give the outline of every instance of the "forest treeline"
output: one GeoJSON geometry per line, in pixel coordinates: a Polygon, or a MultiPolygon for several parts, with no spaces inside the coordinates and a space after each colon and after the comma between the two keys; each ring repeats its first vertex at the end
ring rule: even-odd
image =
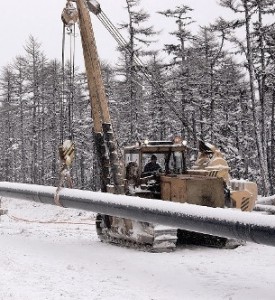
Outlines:
{"type": "MultiPolygon", "coordinates": [[[[150,24],[150,15],[142,9],[138,0],[125,0],[129,18],[120,26],[127,34],[127,47],[117,47],[118,60],[114,66],[102,62],[102,71],[110,106],[114,129],[120,149],[127,144],[147,138],[153,140],[170,140],[176,135],[181,135],[192,148],[196,148],[200,139],[218,146],[224,154],[231,168],[231,177],[256,181],[262,195],[274,194],[275,136],[275,23],[268,23],[269,16],[274,16],[275,4],[268,0],[219,0],[220,4],[234,12],[235,19],[226,20],[222,17],[195,33],[191,31],[193,21],[190,17],[191,8],[185,5],[159,12],[163,18],[169,18],[174,25],[173,44],[167,44],[162,40],[163,47],[157,50],[150,46],[159,35],[150,24]],[[146,63],[139,65],[135,64],[136,56],[146,63]]],[[[2,156],[0,163],[0,180],[52,185],[57,185],[59,167],[58,144],[69,135],[73,135],[76,146],[76,157],[73,164],[72,172],[75,188],[98,190],[100,186],[95,147],[93,140],[90,104],[85,73],[73,67],[71,61],[67,61],[65,67],[60,60],[49,60],[44,53],[38,39],[30,36],[21,55],[15,57],[12,63],[2,67],[0,77],[0,123],[1,133],[0,149],[2,156]]]]}

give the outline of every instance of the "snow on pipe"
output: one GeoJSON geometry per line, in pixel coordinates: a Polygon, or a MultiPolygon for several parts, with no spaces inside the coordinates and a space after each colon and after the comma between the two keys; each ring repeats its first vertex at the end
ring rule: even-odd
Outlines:
{"type": "MultiPolygon", "coordinates": [[[[60,201],[64,207],[86,210],[110,215],[170,226],[186,230],[194,231],[213,235],[244,240],[260,244],[275,246],[275,220],[274,216],[256,213],[244,212],[234,209],[213,208],[195,205],[169,202],[160,200],[153,200],[123,195],[118,195],[64,188],[60,192],[60,201]]],[[[0,182],[0,196],[40,202],[55,205],[54,196],[56,191],[55,187],[4,182],[0,182]]]]}
{"type": "Polygon", "coordinates": [[[254,211],[257,211],[269,213],[274,215],[275,213],[275,206],[273,205],[268,205],[258,204],[254,207],[254,211]]]}

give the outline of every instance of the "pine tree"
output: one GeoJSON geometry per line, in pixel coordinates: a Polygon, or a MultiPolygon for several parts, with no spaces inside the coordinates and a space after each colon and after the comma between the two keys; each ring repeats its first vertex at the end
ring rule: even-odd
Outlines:
{"type": "Polygon", "coordinates": [[[1,146],[1,151],[3,154],[3,158],[1,161],[1,170],[2,168],[1,176],[3,180],[12,181],[14,180],[15,174],[18,170],[18,166],[15,161],[15,157],[17,156],[17,145],[15,141],[15,132],[14,128],[16,123],[16,117],[15,104],[16,100],[15,93],[15,89],[14,74],[11,66],[9,65],[6,67],[4,67],[2,72],[1,77],[0,87],[2,91],[1,94],[1,100],[2,104],[0,112],[1,114],[1,127],[5,131],[2,133],[1,146]]]}
{"type": "Polygon", "coordinates": [[[246,39],[245,44],[235,37],[232,40],[239,45],[240,49],[245,55],[248,74],[249,78],[250,94],[252,106],[254,135],[257,151],[257,159],[261,175],[262,187],[263,194],[268,194],[270,190],[270,181],[268,178],[268,158],[267,147],[266,98],[265,92],[266,68],[266,57],[263,45],[264,41],[263,34],[263,26],[262,17],[265,7],[269,12],[271,2],[263,0],[241,0],[237,1],[227,0],[220,0],[221,5],[229,8],[235,12],[243,15],[243,19],[238,19],[235,23],[236,27],[244,26],[246,39]],[[258,14],[258,21],[255,23],[252,22],[258,14]],[[253,25],[256,25],[256,32],[252,30],[253,25]],[[255,36],[259,40],[256,42],[255,36]],[[258,52],[258,56],[254,54],[258,52]],[[258,83],[258,87],[257,89],[256,83],[258,83]],[[259,96],[257,98],[257,91],[259,96]]]}
{"type": "Polygon", "coordinates": [[[124,77],[123,81],[126,88],[127,94],[125,95],[129,100],[127,105],[124,103],[121,110],[126,112],[126,108],[129,112],[127,114],[126,123],[130,124],[129,137],[129,142],[137,141],[145,136],[146,134],[142,128],[142,124],[146,123],[146,116],[143,110],[144,106],[143,99],[143,90],[144,80],[141,75],[140,66],[136,65],[136,58],[142,55],[148,55],[147,51],[142,50],[145,46],[148,47],[153,41],[149,39],[156,34],[152,26],[143,25],[149,20],[149,14],[139,8],[140,0],[126,0],[126,6],[128,13],[129,19],[128,23],[124,23],[120,26],[127,29],[129,36],[129,42],[126,49],[121,49],[122,53],[122,65],[119,70],[124,77]]]}
{"type": "Polygon", "coordinates": [[[189,48],[190,44],[194,37],[188,29],[188,26],[194,22],[187,14],[193,10],[185,5],[176,7],[174,10],[169,9],[159,13],[165,16],[165,17],[174,19],[178,29],[170,34],[176,37],[176,43],[172,44],[165,44],[164,50],[170,55],[172,55],[172,61],[169,66],[173,68],[171,73],[174,87],[174,91],[172,91],[175,96],[174,102],[178,102],[177,108],[180,113],[180,120],[185,120],[182,123],[182,129],[177,131],[181,136],[188,139],[190,132],[186,126],[189,121],[187,116],[190,112],[189,108],[190,100],[190,87],[189,83],[190,73],[190,66],[188,63],[189,48]]]}

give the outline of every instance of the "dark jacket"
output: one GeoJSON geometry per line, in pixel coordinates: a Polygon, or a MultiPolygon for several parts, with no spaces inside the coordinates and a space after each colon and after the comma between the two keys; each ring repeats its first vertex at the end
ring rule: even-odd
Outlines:
{"type": "Polygon", "coordinates": [[[157,171],[161,169],[161,167],[158,163],[151,161],[145,165],[144,169],[144,173],[152,173],[157,171]]]}

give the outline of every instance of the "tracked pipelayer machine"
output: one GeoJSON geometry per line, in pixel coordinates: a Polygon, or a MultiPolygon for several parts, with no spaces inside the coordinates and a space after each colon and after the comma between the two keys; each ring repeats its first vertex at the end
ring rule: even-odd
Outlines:
{"type": "MultiPolygon", "coordinates": [[[[201,142],[198,160],[190,171],[186,167],[185,159],[188,146],[180,138],[176,138],[172,141],[146,141],[124,148],[124,155],[123,172],[117,153],[117,143],[113,133],[110,115],[102,78],[99,60],[89,11],[98,16],[109,31],[115,28],[103,13],[98,2],[93,0],[77,0],[68,2],[61,16],[65,26],[70,26],[78,20],[80,31],[91,103],[94,137],[97,147],[97,152],[101,168],[102,191],[111,193],[138,196],[152,201],[159,199],[166,201],[182,203],[189,203],[203,206],[216,207],[232,207],[251,212],[254,206],[257,195],[257,187],[255,183],[244,181],[230,180],[229,173],[229,168],[220,151],[212,145],[201,142]],[[145,172],[144,168],[149,159],[158,160],[157,168],[152,168],[145,172]]],[[[98,214],[96,224],[99,238],[103,241],[127,245],[137,245],[155,251],[169,251],[174,249],[179,241],[193,240],[200,243],[223,247],[236,247],[239,243],[236,239],[232,242],[225,238],[209,236],[179,229],[102,214],[98,214]]],[[[123,38],[117,33],[117,39],[123,43],[123,38]]]]}

